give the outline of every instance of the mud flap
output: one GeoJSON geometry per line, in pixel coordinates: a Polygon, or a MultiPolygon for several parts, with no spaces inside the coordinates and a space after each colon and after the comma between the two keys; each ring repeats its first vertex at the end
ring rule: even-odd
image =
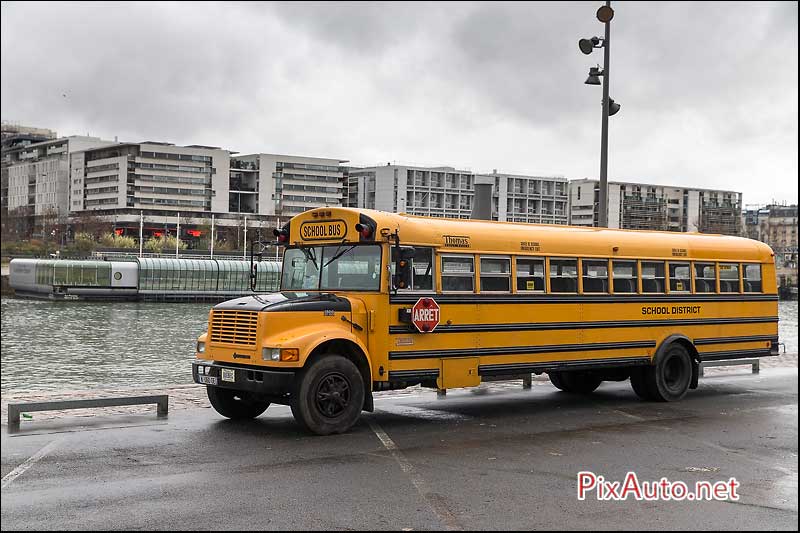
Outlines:
{"type": "Polygon", "coordinates": [[[363,410],[369,412],[374,412],[374,401],[373,396],[371,391],[366,391],[364,402],[363,410]]]}
{"type": "Polygon", "coordinates": [[[689,387],[690,390],[698,388],[699,374],[699,363],[693,359],[692,362],[692,375],[689,387]]]}

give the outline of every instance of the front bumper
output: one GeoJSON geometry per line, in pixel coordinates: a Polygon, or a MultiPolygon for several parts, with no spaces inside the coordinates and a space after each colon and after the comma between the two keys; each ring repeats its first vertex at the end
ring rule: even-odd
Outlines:
{"type": "Polygon", "coordinates": [[[273,398],[286,397],[291,393],[295,379],[296,372],[290,370],[284,371],[266,370],[262,367],[247,365],[221,364],[212,361],[193,361],[192,366],[192,376],[195,383],[255,393],[264,396],[268,396],[273,398]],[[222,379],[223,368],[227,378],[233,377],[233,381],[222,379]]]}

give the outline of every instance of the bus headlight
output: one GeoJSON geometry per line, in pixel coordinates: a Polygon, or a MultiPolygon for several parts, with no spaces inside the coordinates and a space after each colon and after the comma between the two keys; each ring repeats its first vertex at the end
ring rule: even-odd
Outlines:
{"type": "Polygon", "coordinates": [[[267,361],[280,361],[280,348],[262,348],[262,360],[267,361]]]}
{"type": "Polygon", "coordinates": [[[265,361],[285,361],[294,362],[299,361],[299,349],[295,348],[262,348],[262,359],[265,361]]]}
{"type": "Polygon", "coordinates": [[[205,351],[205,342],[198,341],[196,345],[196,349],[197,353],[204,353],[205,351]]]}

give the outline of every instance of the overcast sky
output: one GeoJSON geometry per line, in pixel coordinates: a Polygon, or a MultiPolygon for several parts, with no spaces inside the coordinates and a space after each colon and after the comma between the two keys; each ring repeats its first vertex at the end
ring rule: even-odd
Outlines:
{"type": "MultiPolygon", "coordinates": [[[[577,39],[602,34],[603,27],[594,16],[600,1],[567,3],[283,4],[147,3],[143,4],[2,2],[2,119],[57,130],[60,135],[85,134],[132,142],[150,140],[219,146],[242,153],[263,152],[340,158],[367,165],[390,162],[449,165],[480,172],[541,173],[580,178],[599,176],[602,87],[583,85],[590,66],[602,63],[602,49],[587,57],[578,50],[577,39]]],[[[612,2],[611,96],[623,107],[610,121],[609,179],[727,189],[744,192],[744,204],[798,200],[798,3],[640,3],[612,2]]]]}

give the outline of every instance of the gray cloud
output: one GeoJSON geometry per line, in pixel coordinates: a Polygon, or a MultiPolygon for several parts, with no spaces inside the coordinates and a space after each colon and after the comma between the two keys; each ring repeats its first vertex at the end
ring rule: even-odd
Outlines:
{"type": "MultiPolygon", "coordinates": [[[[217,145],[239,151],[268,151],[348,158],[366,165],[389,160],[455,165],[480,170],[557,173],[573,178],[596,176],[599,165],[600,88],[583,85],[589,66],[602,62],[602,50],[585,57],[577,49],[578,37],[601,36],[602,26],[593,16],[599,3],[337,3],[236,4],[188,3],[63,4],[3,2],[2,8],[2,116],[28,124],[58,129],[61,134],[94,134],[134,141],[146,139],[217,145]]],[[[797,3],[642,3],[614,2],[616,14],[612,27],[611,95],[624,107],[611,121],[610,174],[613,178],[743,190],[746,203],[797,198],[797,3]]]]}

